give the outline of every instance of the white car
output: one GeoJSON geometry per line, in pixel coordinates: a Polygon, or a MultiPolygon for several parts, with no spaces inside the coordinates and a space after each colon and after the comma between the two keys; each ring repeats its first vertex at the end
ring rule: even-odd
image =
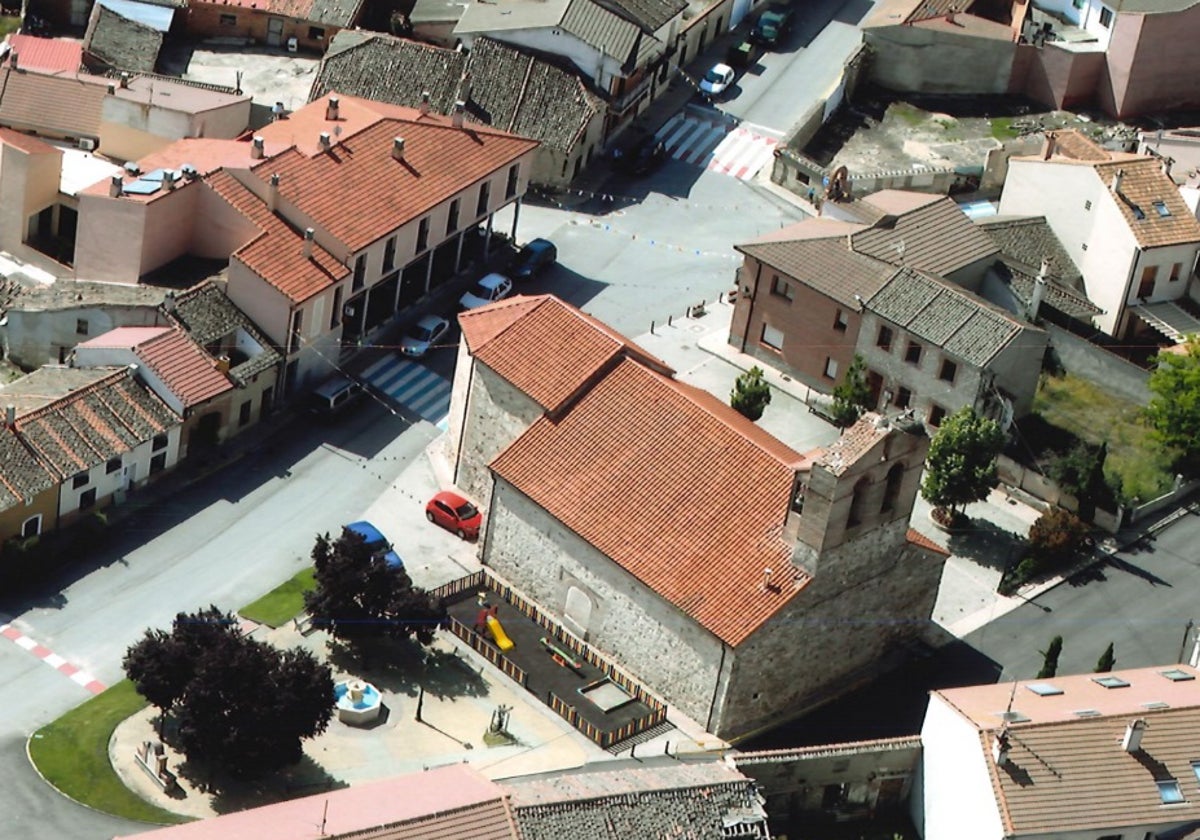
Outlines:
{"type": "Polygon", "coordinates": [[[700,90],[711,97],[717,97],[726,91],[734,79],[734,70],[726,64],[715,64],[708,72],[699,83],[700,90]]]}
{"type": "Polygon", "coordinates": [[[448,330],[450,325],[446,319],[433,315],[425,315],[409,329],[402,339],[401,344],[401,353],[406,356],[417,358],[424,356],[448,330]]]}
{"type": "Polygon", "coordinates": [[[482,278],[467,292],[459,299],[460,310],[472,310],[506,298],[512,292],[512,280],[505,276],[497,273],[490,273],[482,278]]]}

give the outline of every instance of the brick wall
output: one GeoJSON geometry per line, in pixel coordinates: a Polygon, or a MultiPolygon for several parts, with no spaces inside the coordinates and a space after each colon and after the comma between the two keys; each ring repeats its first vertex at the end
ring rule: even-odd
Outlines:
{"type": "Polygon", "coordinates": [[[323,53],[334,36],[340,31],[340,27],[323,24],[317,24],[280,15],[273,15],[264,10],[254,10],[235,6],[194,2],[185,10],[181,10],[178,14],[185,15],[184,29],[188,35],[201,38],[217,37],[246,38],[257,44],[267,44],[269,21],[273,17],[283,21],[279,48],[284,48],[289,38],[296,37],[300,49],[323,53]],[[320,31],[322,38],[310,37],[313,29],[320,31]]]}
{"type": "Polygon", "coordinates": [[[1099,85],[1099,103],[1108,113],[1122,119],[1142,114],[1200,106],[1200,92],[1195,81],[1200,68],[1200,58],[1195,47],[1200,35],[1200,5],[1179,11],[1150,14],[1118,14],[1107,54],[1106,68],[1099,85]]]}
{"type": "Polygon", "coordinates": [[[485,506],[489,504],[492,480],[488,465],[491,460],[530,426],[542,413],[541,408],[530,398],[485,365],[474,361],[465,411],[466,415],[455,470],[454,484],[485,506]]]}

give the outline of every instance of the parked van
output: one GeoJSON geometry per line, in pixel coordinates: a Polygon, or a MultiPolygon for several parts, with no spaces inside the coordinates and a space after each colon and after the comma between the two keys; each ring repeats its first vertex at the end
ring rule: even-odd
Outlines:
{"type": "Polygon", "coordinates": [[[344,375],[339,374],[330,378],[313,391],[312,402],[313,411],[320,416],[327,417],[334,417],[356,402],[363,392],[362,386],[357,382],[344,375]]]}

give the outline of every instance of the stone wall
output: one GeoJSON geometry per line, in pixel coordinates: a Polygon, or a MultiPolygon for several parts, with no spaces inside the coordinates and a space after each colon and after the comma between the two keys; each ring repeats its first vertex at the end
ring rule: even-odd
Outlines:
{"type": "Polygon", "coordinates": [[[529,427],[542,413],[542,409],[529,397],[486,366],[476,361],[471,365],[471,376],[465,410],[465,419],[455,469],[455,484],[470,496],[487,507],[491,493],[492,478],[488,466],[491,460],[529,427]]]}
{"type": "Polygon", "coordinates": [[[864,31],[864,40],[876,53],[871,68],[871,81],[895,91],[952,94],[1001,94],[1008,91],[1016,45],[1010,41],[909,26],[870,27],[864,31]]]}
{"type": "Polygon", "coordinates": [[[1050,337],[1050,343],[1059,361],[1068,372],[1090,381],[1105,391],[1140,405],[1146,405],[1150,401],[1151,393],[1148,386],[1149,372],[1101,347],[1054,324],[1046,323],[1045,327],[1050,337]]]}

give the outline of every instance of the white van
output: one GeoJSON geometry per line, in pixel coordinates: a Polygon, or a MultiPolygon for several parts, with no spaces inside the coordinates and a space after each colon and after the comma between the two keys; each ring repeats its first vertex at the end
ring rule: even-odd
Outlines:
{"type": "Polygon", "coordinates": [[[334,417],[358,400],[363,392],[362,386],[357,382],[344,375],[339,374],[330,378],[312,392],[312,408],[315,413],[324,417],[334,417]]]}

